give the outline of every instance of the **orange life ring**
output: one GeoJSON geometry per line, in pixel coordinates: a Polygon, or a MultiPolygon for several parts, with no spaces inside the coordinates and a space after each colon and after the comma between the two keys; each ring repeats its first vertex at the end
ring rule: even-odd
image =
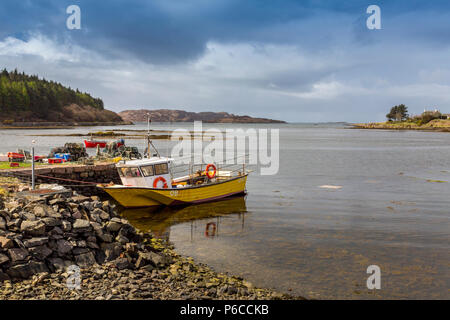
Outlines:
{"type": "Polygon", "coordinates": [[[217,172],[216,168],[214,164],[208,164],[206,167],[205,171],[207,176],[208,176],[209,179],[211,179],[215,177],[216,176],[216,172],[217,172]],[[211,175],[209,169],[212,167],[213,169],[213,170],[211,175]]]}
{"type": "Polygon", "coordinates": [[[158,188],[157,185],[159,181],[162,181],[163,183],[163,188],[166,189],[168,188],[168,186],[167,182],[164,177],[160,176],[161,177],[156,178],[153,183],[153,187],[156,188],[158,188]]]}
{"type": "Polygon", "coordinates": [[[214,237],[216,233],[216,224],[213,222],[211,222],[206,224],[205,235],[207,237],[214,237]],[[210,235],[210,226],[212,226],[212,232],[210,235]]]}

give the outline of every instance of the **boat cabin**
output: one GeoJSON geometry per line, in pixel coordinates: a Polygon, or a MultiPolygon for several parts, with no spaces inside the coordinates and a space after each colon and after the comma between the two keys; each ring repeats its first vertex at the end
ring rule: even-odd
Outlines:
{"type": "Polygon", "coordinates": [[[152,157],[150,158],[146,158],[139,160],[131,160],[117,163],[116,166],[122,182],[123,186],[133,186],[157,188],[172,188],[172,180],[169,168],[170,163],[175,159],[162,157],[152,157]]]}

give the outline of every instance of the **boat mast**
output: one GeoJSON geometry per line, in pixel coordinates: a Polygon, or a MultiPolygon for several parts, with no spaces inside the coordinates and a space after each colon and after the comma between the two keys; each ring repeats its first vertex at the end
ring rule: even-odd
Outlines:
{"type": "Polygon", "coordinates": [[[151,158],[152,153],[151,152],[151,148],[152,146],[155,150],[158,157],[160,157],[159,151],[155,147],[150,139],[150,121],[151,123],[150,117],[150,113],[147,113],[147,126],[148,124],[147,133],[147,158],[151,158]]]}
{"type": "Polygon", "coordinates": [[[151,143],[150,138],[150,115],[151,114],[147,113],[147,158],[150,158],[151,156],[151,152],[150,147],[151,143]]]}

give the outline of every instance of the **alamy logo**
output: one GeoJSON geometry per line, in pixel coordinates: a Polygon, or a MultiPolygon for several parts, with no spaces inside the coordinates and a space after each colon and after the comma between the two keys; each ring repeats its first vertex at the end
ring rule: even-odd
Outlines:
{"type": "Polygon", "coordinates": [[[367,282],[367,288],[370,289],[381,289],[381,271],[379,266],[375,265],[370,265],[367,269],[367,274],[372,274],[368,277],[367,282]]]}
{"type": "Polygon", "coordinates": [[[79,6],[77,5],[71,5],[67,7],[66,12],[66,13],[71,15],[66,19],[66,25],[69,30],[77,29],[81,29],[81,11],[79,6]]]}
{"type": "Polygon", "coordinates": [[[366,24],[368,29],[371,30],[377,30],[381,29],[381,10],[379,6],[377,5],[371,5],[366,9],[367,14],[371,14],[367,19],[366,24]]]}
{"type": "Polygon", "coordinates": [[[186,129],[177,129],[172,131],[171,140],[179,142],[171,149],[171,157],[177,159],[182,159],[181,163],[188,164],[219,163],[228,165],[241,164],[259,165],[260,175],[274,175],[278,173],[279,167],[279,129],[253,128],[244,129],[240,128],[222,130],[215,128],[209,128],[203,132],[202,121],[194,121],[194,129],[192,133],[186,129]],[[202,145],[204,141],[210,142],[206,146],[202,145]]]}
{"type": "Polygon", "coordinates": [[[66,281],[67,288],[71,290],[76,290],[74,289],[80,290],[81,288],[81,275],[80,268],[76,265],[72,265],[67,268],[67,272],[69,276],[66,281]]]}

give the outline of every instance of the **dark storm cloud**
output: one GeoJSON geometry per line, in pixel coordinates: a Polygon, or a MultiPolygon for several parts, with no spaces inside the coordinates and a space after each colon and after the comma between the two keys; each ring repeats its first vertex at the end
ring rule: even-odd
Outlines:
{"type": "Polygon", "coordinates": [[[341,1],[315,0],[301,1],[285,0],[281,1],[269,0],[219,0],[215,1],[197,0],[192,1],[180,0],[141,1],[137,0],[120,1],[116,0],[102,1],[83,0],[79,1],[55,0],[33,1],[11,1],[7,0],[0,3],[0,37],[11,36],[23,39],[30,33],[38,32],[54,39],[65,40],[69,37],[74,43],[96,51],[107,57],[134,57],[153,64],[182,62],[196,59],[203,54],[207,41],[230,42],[248,42],[286,44],[301,46],[310,50],[323,49],[332,44],[338,43],[347,25],[342,20],[345,16],[354,26],[354,40],[362,45],[373,41],[373,36],[365,27],[366,7],[374,2],[383,8],[383,18],[387,20],[385,25],[392,24],[391,33],[385,36],[392,39],[397,35],[409,35],[403,29],[409,26],[395,26],[396,17],[410,13],[417,13],[410,18],[421,22],[420,28],[411,21],[410,26],[422,41],[448,42],[449,31],[434,32],[434,28],[428,24],[424,25],[419,13],[447,10],[450,5],[449,1],[435,1],[431,3],[416,0],[402,1],[341,1]],[[65,9],[72,4],[80,5],[82,16],[82,30],[70,31],[65,28],[66,16],[65,9]]]}
{"type": "Polygon", "coordinates": [[[104,99],[106,106],[114,110],[150,106],[174,108],[183,106],[192,111],[224,111],[284,119],[291,121],[353,121],[382,120],[389,106],[406,103],[412,112],[420,112],[428,105],[438,105],[449,113],[450,63],[450,1],[394,0],[375,1],[285,0],[156,0],[148,1],[40,0],[1,0],[0,5],[0,65],[9,69],[16,68],[86,90],[104,99]],[[75,3],[81,7],[81,30],[67,30],[66,25],[66,7],[75,3]],[[373,4],[380,6],[382,14],[382,30],[367,30],[367,7],[373,4]]]}
{"type": "MultiPolygon", "coordinates": [[[[12,35],[21,38],[29,32],[42,34],[58,39],[68,36],[78,44],[96,50],[105,55],[131,55],[148,62],[157,63],[169,63],[194,59],[203,53],[207,42],[211,40],[222,40],[233,41],[250,40],[259,41],[263,40],[257,31],[262,27],[266,28],[273,24],[282,23],[305,16],[308,10],[292,1],[260,1],[256,2],[228,0],[224,1],[139,1],[135,0],[123,1],[112,0],[108,1],[48,1],[8,1],[0,3],[0,35],[4,37],[12,35]],[[82,16],[82,31],[70,31],[65,28],[66,8],[72,4],[80,5],[82,16]]],[[[275,41],[278,37],[272,36],[267,41],[275,41]]]]}

